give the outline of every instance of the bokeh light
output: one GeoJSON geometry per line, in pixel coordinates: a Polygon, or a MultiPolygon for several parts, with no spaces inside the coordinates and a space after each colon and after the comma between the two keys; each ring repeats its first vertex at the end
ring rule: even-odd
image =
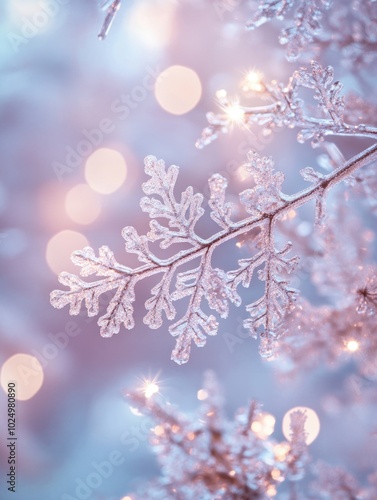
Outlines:
{"type": "Polygon", "coordinates": [[[202,401],[207,399],[208,397],[208,392],[206,390],[202,389],[201,389],[197,392],[197,396],[198,400],[202,401]]]}
{"type": "Polygon", "coordinates": [[[306,413],[305,429],[306,435],[306,444],[309,445],[318,437],[320,429],[320,421],[318,416],[314,410],[310,408],[306,407],[295,407],[291,409],[284,415],[282,425],[282,430],[285,437],[289,442],[291,438],[291,414],[296,411],[300,411],[306,413]]]}
{"type": "Polygon", "coordinates": [[[275,424],[275,417],[268,413],[260,413],[251,424],[251,430],[261,439],[265,439],[273,433],[275,424]]]}
{"type": "Polygon", "coordinates": [[[120,188],[126,179],[127,175],[127,166],[122,154],[113,149],[107,148],[100,148],[92,153],[86,161],[85,170],[85,178],[89,186],[95,191],[102,194],[111,194],[120,188]]]}
{"type": "Polygon", "coordinates": [[[202,89],[200,80],[195,71],[187,67],[176,65],[168,68],[161,73],[158,78],[155,85],[155,96],[160,106],[166,111],[172,114],[181,115],[191,111],[197,104],[201,97],[202,89]]]}
{"type": "Polygon", "coordinates": [[[8,382],[15,382],[16,400],[27,400],[32,398],[40,389],[43,383],[44,376],[43,369],[37,358],[31,355],[22,353],[18,353],[7,359],[2,366],[0,375],[1,385],[6,394],[8,391],[8,382]]]}
{"type": "Polygon", "coordinates": [[[256,70],[250,70],[245,76],[242,83],[242,87],[243,91],[248,92],[248,91],[255,92],[260,92],[264,90],[263,79],[263,75],[260,71],[256,70]]]}
{"type": "Polygon", "coordinates": [[[172,3],[153,3],[148,0],[143,0],[136,3],[129,16],[127,16],[127,32],[137,41],[150,49],[156,50],[164,48],[171,39],[173,20],[174,22],[175,5],[172,3]]]}
{"type": "Polygon", "coordinates": [[[75,222],[82,224],[90,224],[98,217],[101,211],[101,202],[99,196],[86,184],[79,184],[75,186],[67,193],[65,201],[65,209],[70,218],[75,222]]]}
{"type": "Polygon", "coordinates": [[[164,435],[165,431],[164,432],[164,427],[160,425],[158,425],[154,427],[153,432],[156,436],[160,436],[164,435]]]}
{"type": "Polygon", "coordinates": [[[268,497],[272,497],[276,496],[277,491],[275,486],[273,485],[269,485],[266,492],[268,497]]]}
{"type": "Polygon", "coordinates": [[[9,14],[9,20],[14,24],[16,29],[21,29],[17,34],[12,32],[13,37],[11,43],[16,52],[21,47],[28,43],[28,40],[35,37],[49,29],[58,16],[63,11],[64,7],[63,2],[56,1],[43,2],[36,0],[9,0],[7,5],[9,14]]]}
{"type": "Polygon", "coordinates": [[[54,273],[58,274],[63,271],[73,272],[77,270],[76,266],[71,262],[70,257],[73,251],[80,249],[88,245],[88,241],[85,236],[78,232],[70,230],[63,230],[53,236],[48,242],[46,250],[46,260],[50,268],[54,273]]]}
{"type": "Polygon", "coordinates": [[[273,449],[276,460],[283,462],[286,458],[290,450],[290,446],[288,442],[283,442],[275,445],[273,449]]]}
{"type": "Polygon", "coordinates": [[[42,10],[40,4],[39,0],[13,0],[10,2],[8,2],[8,6],[10,17],[12,21],[20,21],[24,17],[29,17],[35,16],[38,11],[42,10]]]}
{"type": "Polygon", "coordinates": [[[353,339],[349,339],[345,344],[346,350],[351,353],[354,353],[358,351],[360,347],[360,345],[358,341],[353,339]]]}

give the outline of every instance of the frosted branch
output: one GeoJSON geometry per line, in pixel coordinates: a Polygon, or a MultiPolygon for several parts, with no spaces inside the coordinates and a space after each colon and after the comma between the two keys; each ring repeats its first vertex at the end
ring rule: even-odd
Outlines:
{"type": "Polygon", "coordinates": [[[345,103],[343,98],[340,94],[342,87],[341,83],[334,80],[334,75],[332,67],[322,68],[317,62],[313,61],[310,69],[304,68],[295,71],[286,85],[275,81],[268,84],[260,80],[255,80],[256,76],[255,71],[246,76],[243,86],[246,92],[257,96],[270,102],[262,106],[249,107],[235,102],[230,101],[225,91],[218,91],[217,96],[219,104],[223,112],[219,114],[207,113],[207,119],[209,124],[203,131],[201,137],[196,144],[197,148],[202,148],[210,143],[218,137],[219,133],[228,133],[236,124],[250,129],[254,124],[262,126],[264,135],[270,135],[275,127],[295,128],[299,130],[297,137],[298,142],[302,143],[310,139],[313,147],[318,146],[328,136],[345,136],[377,138],[377,128],[363,124],[356,125],[345,123],[345,116],[352,117],[352,101],[348,101],[349,107],[345,109],[345,103]],[[304,105],[304,101],[300,97],[301,88],[308,88],[313,91],[313,98],[317,103],[316,113],[304,105]]]}
{"type": "Polygon", "coordinates": [[[286,258],[291,244],[279,251],[275,248],[273,236],[274,223],[285,214],[312,200],[319,200],[334,186],[377,158],[377,145],[374,145],[344,163],[330,173],[321,177],[306,173],[314,181],[311,186],[293,195],[283,194],[280,190],[283,179],[282,173],[274,172],[272,160],[250,153],[247,167],[256,187],[241,193],[240,198],[250,216],[237,221],[231,221],[225,198],[224,185],[221,179],[212,177],[211,214],[223,229],[204,240],[196,233],[195,224],[204,211],[201,205],[203,197],[189,188],[182,194],[180,202],[176,201],[173,189],[178,173],[178,167],[170,167],[167,171],[163,162],[151,157],[146,157],[146,170],[152,178],[142,186],[147,195],[156,194],[160,199],[147,196],[142,199],[141,206],[151,217],[151,233],[147,236],[139,236],[133,226],[123,229],[127,252],[136,254],[142,264],[132,269],[118,264],[107,247],[101,247],[98,258],[90,247],[74,253],[71,260],[81,268],[82,277],[94,274],[104,279],[88,283],[71,274],[61,273],[60,282],[69,287],[68,291],[56,290],[50,294],[53,307],[61,308],[70,303],[70,314],[78,314],[83,300],[90,316],[98,315],[99,309],[99,295],[115,290],[106,312],[98,321],[103,336],[108,337],[118,332],[122,323],[128,330],[134,327],[132,303],[135,299],[135,286],[137,282],[155,274],[163,274],[160,282],[154,287],[146,305],[148,311],[143,321],[153,329],[162,324],[162,310],[170,322],[177,314],[172,302],[188,297],[189,301],[185,315],[170,327],[170,333],[178,338],[172,357],[178,363],[188,362],[192,340],[198,346],[205,346],[207,335],[216,335],[218,327],[216,316],[203,311],[203,301],[222,318],[228,315],[230,302],[240,306],[241,300],[237,290],[238,285],[249,286],[254,270],[259,266],[265,266],[259,272],[259,279],[265,282],[265,293],[259,300],[246,307],[251,316],[246,325],[254,336],[261,334],[261,352],[266,356],[273,355],[272,343],[284,332],[284,317],[291,309],[295,292],[281,274],[291,273],[297,263],[297,258],[286,258]],[[239,260],[237,269],[228,273],[211,265],[213,252],[224,243],[259,228],[259,232],[253,243],[259,248],[254,256],[239,260]],[[162,239],[160,246],[164,248],[177,243],[188,243],[189,247],[168,258],[157,257],[149,248],[148,241],[162,239]],[[179,267],[199,258],[199,264],[190,270],[177,273],[179,267]],[[159,230],[156,235],[155,217],[168,221],[164,227],[159,223],[159,230]]]}

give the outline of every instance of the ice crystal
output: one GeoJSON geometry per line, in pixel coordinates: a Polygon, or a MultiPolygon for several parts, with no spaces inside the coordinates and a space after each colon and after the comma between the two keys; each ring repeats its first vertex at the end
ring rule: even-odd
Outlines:
{"type": "Polygon", "coordinates": [[[102,26],[99,35],[98,33],[98,37],[101,41],[105,39],[110,29],[116,15],[121,5],[121,0],[110,0],[103,2],[102,9],[107,9],[106,16],[102,26]]]}

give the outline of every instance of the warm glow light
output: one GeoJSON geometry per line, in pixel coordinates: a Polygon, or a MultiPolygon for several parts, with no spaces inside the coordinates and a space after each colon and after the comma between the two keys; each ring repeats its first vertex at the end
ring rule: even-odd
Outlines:
{"type": "Polygon", "coordinates": [[[260,92],[264,90],[264,86],[262,81],[263,79],[263,75],[260,71],[256,70],[251,70],[246,74],[242,83],[242,89],[247,92],[247,91],[260,92]]]}
{"type": "Polygon", "coordinates": [[[65,209],[70,218],[75,222],[82,224],[90,224],[97,218],[101,211],[101,203],[98,195],[95,194],[87,184],[79,184],[75,186],[67,193],[65,203],[65,209]]]}
{"type": "Polygon", "coordinates": [[[232,470],[229,472],[229,476],[234,477],[236,475],[236,471],[234,470],[232,470]]]}
{"type": "Polygon", "coordinates": [[[282,426],[282,430],[284,435],[287,440],[291,440],[291,416],[292,412],[299,411],[305,412],[306,416],[305,426],[306,438],[306,444],[309,445],[316,439],[319,434],[320,428],[320,422],[318,417],[315,411],[310,408],[306,407],[294,407],[285,414],[283,418],[282,426]]]}
{"type": "Polygon", "coordinates": [[[269,485],[266,492],[267,494],[267,496],[272,497],[276,496],[277,492],[276,487],[273,485],[269,485]]]}
{"type": "Polygon", "coordinates": [[[273,469],[271,472],[271,476],[274,480],[278,481],[281,480],[281,475],[282,477],[281,471],[278,469],[273,469]]]}
{"type": "Polygon", "coordinates": [[[46,253],[46,260],[50,268],[54,273],[58,274],[64,270],[70,272],[76,271],[76,266],[71,262],[70,257],[73,251],[80,249],[88,245],[88,240],[81,233],[69,230],[63,230],[52,237],[47,244],[46,253]]]}
{"type": "Polygon", "coordinates": [[[276,460],[281,461],[285,461],[286,457],[290,450],[290,446],[288,442],[281,442],[283,443],[276,444],[274,447],[274,452],[276,460]]]}
{"type": "Polygon", "coordinates": [[[240,181],[243,182],[247,179],[250,178],[250,174],[247,170],[244,165],[241,165],[237,170],[237,176],[240,181]]]}
{"type": "Polygon", "coordinates": [[[89,186],[95,191],[102,194],[109,194],[114,192],[122,186],[127,176],[127,168],[126,163],[121,153],[115,150],[107,148],[100,148],[92,153],[86,161],[85,170],[85,178],[89,186]]]}
{"type": "Polygon", "coordinates": [[[275,424],[275,419],[272,414],[264,413],[260,413],[256,418],[251,425],[251,429],[259,438],[264,439],[271,435],[273,433],[275,424]]]}
{"type": "Polygon", "coordinates": [[[155,394],[159,392],[159,388],[156,384],[152,383],[147,385],[144,391],[146,399],[151,397],[155,394]]]}
{"type": "Polygon", "coordinates": [[[123,496],[121,500],[133,500],[132,497],[128,496],[125,496],[124,498],[123,496]]]}
{"type": "Polygon", "coordinates": [[[217,99],[221,100],[220,101],[226,98],[227,96],[227,91],[225,89],[221,89],[217,91],[216,94],[217,99]]]}
{"type": "Polygon", "coordinates": [[[347,350],[348,351],[352,353],[353,353],[359,350],[360,346],[359,342],[355,340],[351,339],[353,340],[348,340],[345,345],[347,350]]]}
{"type": "Polygon", "coordinates": [[[15,382],[16,400],[27,400],[33,397],[40,389],[43,383],[44,376],[43,369],[37,358],[28,354],[19,353],[12,356],[5,361],[1,368],[0,377],[1,385],[4,391],[8,393],[8,382],[15,382]]]}
{"type": "Polygon", "coordinates": [[[256,421],[252,423],[251,428],[253,431],[253,432],[257,433],[261,432],[262,428],[262,424],[260,422],[256,421]]]}
{"type": "Polygon", "coordinates": [[[142,0],[137,2],[127,18],[127,32],[131,37],[149,48],[154,50],[163,48],[169,41],[171,37],[175,10],[175,5],[172,3],[161,2],[160,4],[151,2],[148,0],[142,0]]]}
{"type": "Polygon", "coordinates": [[[208,394],[206,390],[202,389],[201,389],[197,392],[197,396],[198,400],[202,401],[208,398],[208,394]]]}
{"type": "Polygon", "coordinates": [[[234,103],[229,105],[229,106],[225,108],[225,112],[229,120],[233,123],[242,123],[244,118],[245,113],[241,106],[237,103],[234,103]]]}
{"type": "Polygon", "coordinates": [[[161,73],[157,79],[155,86],[155,96],[160,106],[166,111],[172,114],[181,115],[190,111],[196,106],[200,99],[202,91],[200,79],[195,71],[187,67],[177,65],[169,67],[161,73]]]}
{"type": "Polygon", "coordinates": [[[159,425],[158,425],[153,429],[153,433],[157,436],[162,436],[164,433],[165,432],[163,426],[159,425]]]}

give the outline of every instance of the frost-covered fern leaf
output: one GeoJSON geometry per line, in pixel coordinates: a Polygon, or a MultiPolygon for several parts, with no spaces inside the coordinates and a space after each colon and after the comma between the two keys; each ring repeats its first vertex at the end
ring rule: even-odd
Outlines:
{"type": "Polygon", "coordinates": [[[239,104],[238,100],[232,102],[224,90],[217,92],[217,98],[222,111],[220,114],[208,113],[207,118],[209,124],[203,131],[201,137],[196,144],[197,148],[202,148],[210,143],[218,137],[219,133],[228,133],[237,124],[250,129],[255,124],[263,127],[263,134],[267,136],[277,127],[295,128],[299,130],[297,140],[302,143],[310,139],[313,147],[317,146],[322,143],[327,136],[334,136],[377,137],[377,128],[363,124],[358,125],[355,121],[355,114],[353,108],[359,106],[355,99],[349,99],[347,109],[341,95],[342,85],[339,81],[334,81],[334,72],[332,67],[322,67],[313,60],[310,68],[301,68],[293,73],[287,84],[274,81],[266,84],[262,79],[262,75],[254,71],[247,75],[241,84],[246,95],[260,96],[264,105],[251,107],[239,104]],[[302,89],[309,88],[313,93],[313,97],[316,107],[310,105],[307,100],[303,100],[302,89]],[[353,118],[350,123],[345,122],[345,118],[353,118]]]}
{"type": "Polygon", "coordinates": [[[192,341],[198,346],[205,346],[207,335],[216,335],[218,328],[218,322],[214,314],[207,313],[202,306],[205,302],[218,317],[227,318],[230,303],[241,304],[241,299],[237,291],[238,284],[249,287],[253,268],[263,265],[263,269],[259,271],[259,278],[265,282],[266,292],[260,301],[251,305],[247,309],[251,314],[250,329],[254,336],[263,329],[268,338],[277,336],[278,323],[290,305],[291,292],[284,280],[279,278],[279,272],[293,270],[293,259],[284,259],[289,247],[279,252],[273,246],[273,212],[284,205],[284,197],[280,190],[283,179],[282,174],[274,172],[272,160],[251,153],[249,159],[248,169],[256,187],[241,193],[241,200],[251,217],[237,222],[231,221],[231,205],[225,201],[226,180],[216,173],[209,182],[211,196],[209,200],[210,214],[221,230],[205,241],[196,232],[196,224],[205,211],[202,207],[203,196],[188,188],[176,199],[174,189],[178,174],[178,167],[172,166],[166,169],[163,161],[158,161],[153,157],[146,157],[145,171],[151,178],[142,186],[146,196],[142,198],[140,206],[150,217],[150,230],[147,236],[139,235],[133,226],[124,228],[122,234],[126,242],[126,251],[137,255],[141,265],[133,269],[120,265],[107,247],[100,247],[98,257],[90,246],[73,253],[72,261],[81,268],[81,276],[97,275],[101,279],[89,283],[72,274],[62,273],[59,279],[62,284],[70,287],[69,291],[55,290],[51,295],[51,303],[58,308],[70,304],[70,314],[79,314],[83,302],[90,317],[99,314],[99,295],[113,291],[106,313],[98,319],[102,337],[108,337],[119,332],[121,325],[128,329],[134,328],[133,309],[136,282],[155,274],[162,274],[161,280],[152,288],[151,296],[146,303],[147,313],[143,320],[150,328],[159,328],[163,323],[163,312],[169,321],[176,318],[174,302],[188,297],[188,305],[186,313],[170,326],[170,333],[178,339],[172,357],[178,363],[186,362],[189,358],[192,341]],[[258,247],[257,254],[249,259],[240,259],[238,269],[228,272],[212,266],[212,256],[215,249],[225,241],[258,226],[262,229],[255,243],[258,247]],[[149,249],[149,243],[157,241],[163,250],[175,244],[188,243],[189,249],[178,251],[173,257],[166,259],[159,258],[149,249]],[[193,261],[197,263],[188,270],[178,271],[179,266],[193,261]]]}
{"type": "Polygon", "coordinates": [[[145,324],[154,329],[162,325],[164,316],[170,321],[176,321],[168,328],[177,341],[171,358],[179,364],[188,362],[192,341],[198,346],[204,346],[208,335],[216,335],[218,328],[218,318],[227,318],[230,304],[240,305],[239,285],[250,287],[255,270],[259,279],[264,282],[264,291],[261,297],[245,307],[250,316],[245,322],[253,337],[261,336],[261,354],[267,357],[272,355],[277,341],[284,331],[284,319],[287,312],[291,311],[296,291],[290,287],[287,278],[297,264],[299,258],[286,256],[292,247],[289,242],[281,249],[276,248],[274,237],[275,222],[290,211],[311,200],[320,200],[321,207],[327,190],[377,158],[377,146],[372,146],[325,176],[304,168],[304,177],[311,182],[311,186],[291,196],[283,194],[281,188],[284,178],[280,172],[275,172],[272,160],[250,152],[246,166],[253,186],[240,194],[240,203],[245,207],[246,217],[239,220],[231,220],[232,206],[226,199],[227,182],[221,175],[215,174],[209,179],[210,195],[210,216],[220,229],[206,240],[197,233],[196,224],[204,213],[202,196],[189,187],[177,199],[174,191],[179,169],[174,165],[166,168],[163,161],[150,156],[145,159],[145,169],[150,179],[142,185],[145,195],[141,201],[141,207],[150,217],[150,230],[147,235],[139,235],[134,227],[128,226],[122,230],[126,252],[135,254],[141,265],[131,268],[118,263],[107,246],[100,247],[98,257],[91,247],[73,253],[72,261],[81,268],[81,277],[96,275],[98,279],[89,283],[72,274],[62,273],[58,280],[70,290],[56,290],[51,293],[51,304],[58,309],[70,304],[70,314],[78,314],[83,304],[89,316],[97,316],[100,312],[100,295],[110,294],[107,310],[98,320],[102,337],[109,337],[119,332],[122,325],[127,329],[134,328],[133,305],[135,298],[135,286],[140,280],[159,274],[159,281],[154,285],[146,302],[145,324]],[[213,253],[224,243],[248,235],[249,256],[239,259],[237,268],[227,271],[213,265],[213,253]],[[156,256],[149,244],[158,242],[162,253],[177,244],[180,248],[171,256],[156,256]],[[186,300],[186,312],[178,319],[174,303],[182,299],[186,300]]]}

